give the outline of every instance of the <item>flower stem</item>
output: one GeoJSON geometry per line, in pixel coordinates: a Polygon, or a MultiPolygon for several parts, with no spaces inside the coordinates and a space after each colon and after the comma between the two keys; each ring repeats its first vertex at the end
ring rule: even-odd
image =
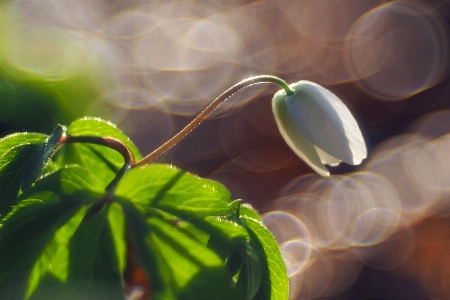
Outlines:
{"type": "Polygon", "coordinates": [[[236,84],[224,92],[214,100],[195,118],[185,127],[168,141],[133,165],[130,167],[139,167],[149,163],[176,144],[194,129],[214,111],[218,106],[220,104],[232,95],[238,91],[253,84],[266,83],[274,83],[283,88],[288,96],[294,92],[285,81],[277,77],[268,75],[262,75],[260,76],[250,77],[236,84]]]}

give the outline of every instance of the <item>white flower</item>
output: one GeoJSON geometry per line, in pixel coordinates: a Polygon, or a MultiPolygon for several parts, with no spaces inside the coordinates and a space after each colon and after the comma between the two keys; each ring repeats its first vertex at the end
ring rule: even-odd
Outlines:
{"type": "Polygon", "coordinates": [[[323,176],[329,176],[329,172],[324,164],[335,166],[342,161],[349,164],[357,165],[367,157],[367,149],[359,127],[346,105],[334,94],[320,85],[307,81],[301,81],[290,85],[294,93],[288,97],[283,89],[275,93],[272,102],[272,107],[279,130],[286,142],[299,157],[318,173],[323,176]]]}

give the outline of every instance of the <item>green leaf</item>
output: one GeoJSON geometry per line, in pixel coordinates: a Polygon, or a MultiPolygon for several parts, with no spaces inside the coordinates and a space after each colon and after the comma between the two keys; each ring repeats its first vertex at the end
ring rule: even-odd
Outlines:
{"type": "Polygon", "coordinates": [[[45,251],[47,256],[50,255],[48,245],[51,244],[58,229],[68,222],[85,203],[81,198],[85,198],[81,195],[65,198],[63,202],[61,197],[51,192],[39,192],[26,199],[22,200],[19,206],[3,221],[0,230],[0,271],[0,299],[23,299],[26,292],[32,289],[28,284],[35,284],[43,270],[39,271],[34,269],[39,260],[46,259],[42,256],[45,251]]]}
{"type": "Polygon", "coordinates": [[[172,272],[175,284],[181,288],[185,286],[190,279],[202,268],[210,267],[215,268],[221,267],[223,263],[220,257],[214,252],[206,247],[206,243],[202,243],[196,238],[173,224],[177,219],[173,218],[158,216],[147,218],[147,222],[151,229],[152,233],[150,237],[154,250],[159,251],[168,265],[172,272]]]}
{"type": "Polygon", "coordinates": [[[43,177],[44,177],[54,172],[55,172],[60,169],[60,165],[53,161],[54,160],[49,160],[42,170],[41,175],[43,177]]]}
{"type": "Polygon", "coordinates": [[[68,222],[55,231],[53,239],[49,242],[44,250],[35,263],[31,271],[29,282],[26,293],[26,298],[29,298],[34,292],[46,274],[50,274],[61,282],[66,282],[68,277],[69,255],[68,243],[77,228],[81,222],[87,210],[87,207],[82,207],[68,222]]]}
{"type": "MultiPolygon", "coordinates": [[[[221,253],[227,253],[227,265],[231,273],[235,274],[239,271],[237,278],[237,286],[245,292],[247,299],[252,299],[258,291],[261,285],[262,275],[265,270],[261,267],[266,263],[262,260],[266,257],[260,254],[259,243],[253,232],[246,227],[237,227],[246,231],[246,236],[245,243],[235,244],[231,246],[231,247],[222,241],[218,241],[216,236],[211,237],[210,243],[212,248],[221,253]]],[[[241,218],[246,217],[259,223],[260,218],[257,212],[248,204],[241,204],[240,199],[229,203],[233,210],[233,218],[238,218],[238,223],[242,224],[241,218]]]]}
{"type": "MultiPolygon", "coordinates": [[[[241,220],[244,225],[251,234],[251,244],[253,253],[256,253],[261,263],[262,272],[261,275],[261,286],[253,299],[260,299],[283,300],[288,299],[289,295],[289,284],[287,271],[278,246],[274,238],[265,226],[261,223],[252,218],[251,218],[242,215],[241,220]]],[[[245,284],[249,289],[253,289],[251,284],[254,279],[254,271],[256,271],[254,264],[257,261],[249,261],[249,266],[250,282],[245,284]]]]}
{"type": "Polygon", "coordinates": [[[17,147],[22,145],[33,144],[38,144],[44,142],[48,137],[47,135],[38,133],[30,133],[24,132],[22,133],[18,133],[12,134],[0,139],[0,157],[12,148],[17,147]]]}
{"type": "MultiPolygon", "coordinates": [[[[68,165],[58,170],[43,178],[36,183],[32,192],[39,191],[51,191],[63,195],[69,195],[78,191],[88,191],[101,194],[104,192],[104,187],[100,181],[87,170],[81,166],[77,165],[68,165]]],[[[24,194],[25,196],[28,192],[27,190],[24,194]]]]}
{"type": "MultiPolygon", "coordinates": [[[[128,218],[144,218],[138,223],[143,229],[150,224],[150,228],[145,229],[146,235],[140,237],[148,241],[138,253],[155,253],[150,257],[139,260],[151,262],[145,269],[149,273],[156,268],[162,274],[167,268],[173,270],[156,280],[167,282],[161,286],[173,284],[177,287],[175,291],[165,292],[178,297],[183,293],[193,292],[193,281],[198,275],[212,272],[210,267],[193,264],[189,252],[181,250],[187,243],[186,237],[203,245],[197,247],[203,251],[213,251],[223,262],[222,268],[217,267],[217,271],[232,276],[238,273],[234,297],[243,291],[242,297],[249,299],[255,297],[263,299],[283,299],[283,295],[288,295],[287,274],[278,246],[270,233],[260,222],[260,216],[250,205],[242,204],[238,201],[230,202],[229,192],[219,183],[199,178],[174,168],[163,165],[150,165],[137,169],[133,169],[126,174],[116,189],[116,195],[129,200],[136,209],[134,217],[128,216],[128,218]],[[280,292],[272,288],[271,283],[282,283],[286,283],[280,292]],[[161,217],[172,216],[168,219],[157,219],[155,214],[161,217]],[[175,241],[183,241],[180,246],[175,241]],[[178,254],[179,261],[173,258],[178,254]],[[267,260],[276,261],[268,264],[267,260]],[[162,233],[161,228],[167,228],[162,233]],[[202,238],[205,234],[208,238],[202,238]]],[[[189,249],[196,248],[190,245],[189,249]]]]}
{"type": "Polygon", "coordinates": [[[64,132],[64,127],[58,125],[47,141],[37,144],[36,141],[42,141],[42,136],[34,134],[23,134],[10,136],[0,141],[0,150],[3,154],[0,159],[0,214],[4,213],[9,210],[14,200],[19,193],[20,189],[23,191],[29,188],[39,177],[45,165],[58,146],[60,139],[64,132]]]}
{"type": "MultiPolygon", "coordinates": [[[[221,238],[230,241],[230,240],[242,242],[245,242],[250,240],[248,233],[245,229],[236,222],[221,217],[211,216],[206,218],[203,220],[211,226],[215,228],[214,235],[220,235],[221,238]]],[[[207,226],[203,228],[208,228],[207,226]]]]}
{"type": "Polygon", "coordinates": [[[121,141],[127,145],[131,150],[137,160],[140,160],[142,158],[139,151],[132,141],[114,124],[108,121],[103,120],[99,118],[89,117],[85,117],[75,121],[70,125],[68,129],[67,134],[71,136],[87,136],[110,137],[115,138],[121,141]]]}
{"type": "Polygon", "coordinates": [[[21,183],[22,190],[28,189],[38,178],[42,170],[49,159],[53,154],[59,144],[60,140],[63,135],[65,131],[65,127],[58,125],[51,134],[46,142],[39,144],[39,146],[29,159],[27,164],[24,167],[24,172],[22,176],[22,185],[21,183]]]}
{"type": "Polygon", "coordinates": [[[90,173],[79,166],[67,166],[48,176],[39,181],[19,197],[19,202],[8,215],[1,220],[0,225],[0,274],[0,299],[22,299],[26,296],[34,297],[41,290],[42,282],[48,282],[49,275],[57,283],[61,285],[61,281],[68,277],[67,266],[69,262],[68,247],[68,242],[86,211],[86,206],[102,199],[103,195],[90,192],[90,188],[95,190],[89,177],[90,173]]]}
{"type": "Polygon", "coordinates": [[[16,134],[9,135],[0,140],[0,215],[9,210],[14,199],[19,193],[21,181],[22,168],[27,161],[29,156],[38,148],[38,144],[45,142],[47,136],[43,134],[33,133],[18,133],[16,134]]]}
{"type": "MultiPolygon", "coordinates": [[[[69,143],[64,145],[63,150],[58,160],[59,164],[63,165],[68,164],[77,164],[81,165],[87,169],[99,179],[105,187],[109,184],[119,170],[124,164],[124,160],[121,154],[114,150],[104,146],[85,143],[69,143]]],[[[118,139],[126,144],[131,150],[137,160],[141,158],[139,151],[129,138],[112,123],[96,118],[90,118],[86,117],[75,121],[68,127],[67,132],[68,136],[86,136],[109,137],[118,139]]]]}
{"type": "Polygon", "coordinates": [[[66,285],[71,294],[68,298],[66,290],[59,299],[84,299],[101,300],[125,299],[122,283],[121,273],[114,240],[108,218],[110,206],[106,205],[98,214],[85,218],[76,231],[69,243],[69,273],[66,285]]]}
{"type": "Polygon", "coordinates": [[[241,205],[239,209],[240,217],[244,217],[252,219],[256,221],[261,222],[262,220],[260,216],[256,210],[249,204],[247,203],[245,203],[241,205]]]}
{"type": "Polygon", "coordinates": [[[252,299],[258,291],[259,287],[261,286],[261,282],[263,271],[262,267],[265,263],[261,261],[262,257],[258,253],[256,248],[253,242],[246,244],[245,250],[245,254],[238,278],[237,284],[240,288],[246,292],[247,299],[252,299]]]}
{"type": "Polygon", "coordinates": [[[0,216],[10,210],[13,203],[19,193],[22,180],[22,175],[24,170],[24,166],[28,163],[33,154],[39,147],[39,145],[35,145],[22,145],[11,149],[4,154],[0,159],[0,216]]]}
{"type": "Polygon", "coordinates": [[[150,234],[150,229],[146,221],[146,219],[128,200],[116,199],[121,205],[124,212],[126,224],[127,224],[129,235],[128,241],[131,243],[127,247],[133,249],[135,262],[147,273],[151,282],[152,299],[176,300],[175,292],[172,286],[172,276],[170,270],[165,263],[160,253],[151,251],[148,242],[150,234]]]}
{"type": "Polygon", "coordinates": [[[232,276],[224,266],[224,262],[218,254],[207,246],[208,234],[202,231],[188,222],[181,221],[176,217],[169,214],[154,210],[146,214],[130,205],[125,204],[124,209],[127,221],[133,234],[133,246],[136,250],[136,262],[149,274],[152,283],[153,299],[244,299],[242,290],[232,288],[232,276]]]}
{"type": "Polygon", "coordinates": [[[126,259],[126,247],[125,224],[125,218],[122,210],[119,204],[113,202],[110,206],[108,213],[108,222],[112,232],[112,236],[114,243],[117,260],[117,265],[119,266],[119,270],[123,273],[125,269],[126,259]]]}
{"type": "Polygon", "coordinates": [[[224,216],[230,215],[232,211],[229,205],[230,199],[230,194],[227,189],[217,182],[209,180],[203,179],[175,168],[165,165],[157,164],[153,164],[130,170],[119,183],[115,195],[129,199],[140,211],[148,211],[149,208],[156,208],[174,215],[186,217],[224,216]]]}

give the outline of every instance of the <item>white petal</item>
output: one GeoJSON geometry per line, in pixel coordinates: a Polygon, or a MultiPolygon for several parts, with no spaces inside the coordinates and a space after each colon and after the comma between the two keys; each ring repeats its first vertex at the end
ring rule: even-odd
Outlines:
{"type": "Polygon", "coordinates": [[[272,102],[272,107],[276,122],[280,132],[286,142],[295,153],[315,171],[322,176],[329,176],[329,172],[323,164],[320,159],[313,144],[309,141],[301,134],[292,120],[287,110],[286,103],[286,96],[283,90],[280,90],[274,96],[272,102]]]}
{"type": "Polygon", "coordinates": [[[343,102],[334,94],[321,86],[309,81],[300,81],[290,86],[295,90],[293,95],[286,97],[286,100],[288,112],[296,126],[308,140],[328,154],[349,164],[358,165],[367,155],[366,146],[358,125],[350,112],[343,102]]]}
{"type": "Polygon", "coordinates": [[[316,150],[320,158],[322,163],[333,167],[338,166],[341,162],[342,161],[338,159],[334,157],[333,157],[318,147],[316,145],[316,150]]]}

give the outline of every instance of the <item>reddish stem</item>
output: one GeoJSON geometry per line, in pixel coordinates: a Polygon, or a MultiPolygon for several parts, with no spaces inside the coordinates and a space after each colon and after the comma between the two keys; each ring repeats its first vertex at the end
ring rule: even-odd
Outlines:
{"type": "Polygon", "coordinates": [[[115,150],[121,154],[125,160],[125,164],[131,165],[135,165],[135,159],[134,155],[129,147],[121,141],[117,139],[109,137],[85,136],[63,136],[61,139],[59,144],[62,145],[66,143],[76,143],[74,142],[83,143],[88,143],[100,145],[108,147],[115,150]]]}

